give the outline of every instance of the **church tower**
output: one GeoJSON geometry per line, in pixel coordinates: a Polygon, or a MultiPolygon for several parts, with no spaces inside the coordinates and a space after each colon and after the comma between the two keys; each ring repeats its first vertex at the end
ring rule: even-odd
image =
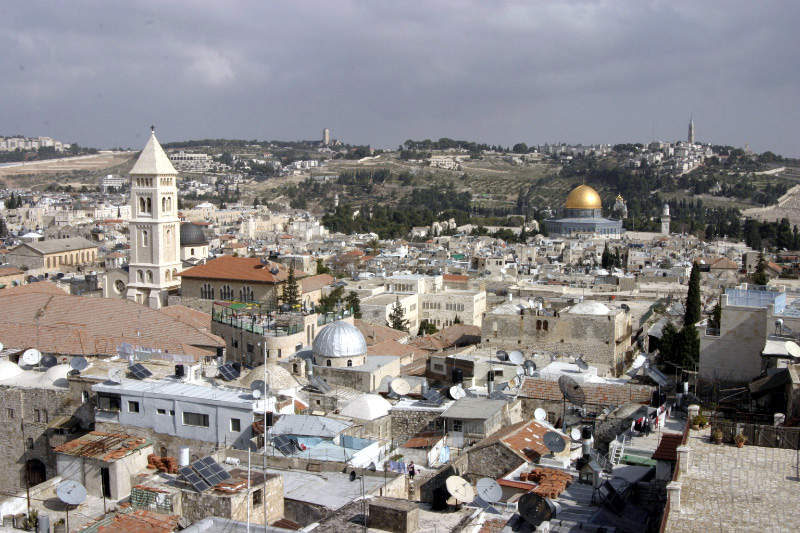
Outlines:
{"type": "Polygon", "coordinates": [[[690,115],[690,120],[688,128],[688,135],[687,139],[690,144],[694,144],[695,140],[695,131],[694,126],[693,119],[690,115]]]}
{"type": "Polygon", "coordinates": [[[177,216],[177,172],[156,138],[153,127],[151,127],[151,135],[130,173],[131,177],[131,191],[130,196],[132,215],[129,226],[130,257],[129,264],[129,282],[127,288],[127,298],[156,309],[166,306],[168,292],[181,286],[179,274],[181,270],[179,232],[179,220],[177,216]]]}

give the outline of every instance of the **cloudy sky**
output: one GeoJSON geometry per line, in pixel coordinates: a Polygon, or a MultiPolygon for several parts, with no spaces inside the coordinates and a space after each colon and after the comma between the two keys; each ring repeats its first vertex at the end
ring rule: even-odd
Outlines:
{"type": "Polygon", "coordinates": [[[256,139],[318,139],[324,126],[343,141],[393,147],[407,139],[450,137],[494,143],[618,142],[684,138],[690,113],[694,116],[698,140],[800,156],[800,55],[800,1],[782,1],[532,1],[347,1],[114,1],[1,2],[0,9],[0,134],[46,135],[95,147],[140,146],[153,122],[162,141],[216,137],[256,139]]]}

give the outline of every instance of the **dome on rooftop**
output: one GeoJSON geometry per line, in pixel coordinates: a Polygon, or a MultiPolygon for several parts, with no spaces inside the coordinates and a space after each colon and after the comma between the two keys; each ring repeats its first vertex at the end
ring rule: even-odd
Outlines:
{"type": "Polygon", "coordinates": [[[0,360],[0,380],[5,380],[14,378],[23,373],[23,370],[16,364],[10,361],[6,360],[0,360]]]}
{"type": "Polygon", "coordinates": [[[610,310],[607,306],[600,302],[594,301],[584,301],[571,307],[568,312],[571,314],[594,315],[609,315],[610,310]]]}
{"type": "Polygon", "coordinates": [[[199,245],[207,245],[208,241],[201,227],[191,222],[186,222],[181,224],[180,229],[180,246],[199,245]]]}
{"type": "Polygon", "coordinates": [[[365,355],[367,351],[367,346],[363,335],[356,327],[349,323],[344,321],[337,321],[326,326],[316,337],[313,342],[312,350],[315,357],[334,358],[356,357],[365,355]]]}
{"type": "Polygon", "coordinates": [[[570,192],[566,201],[566,208],[571,209],[601,209],[602,205],[601,198],[595,189],[585,184],[577,187],[570,192]]]}
{"type": "Polygon", "coordinates": [[[346,405],[340,412],[341,415],[364,420],[373,420],[387,415],[391,406],[389,402],[381,396],[374,394],[363,394],[346,405]]]}

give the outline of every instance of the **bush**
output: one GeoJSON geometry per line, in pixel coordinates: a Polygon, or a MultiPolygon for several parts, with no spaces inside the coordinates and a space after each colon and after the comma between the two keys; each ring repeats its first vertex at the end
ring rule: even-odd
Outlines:
{"type": "Polygon", "coordinates": [[[708,420],[704,415],[700,414],[699,414],[694,417],[692,421],[692,425],[694,425],[702,427],[706,426],[708,424],[708,420]]]}

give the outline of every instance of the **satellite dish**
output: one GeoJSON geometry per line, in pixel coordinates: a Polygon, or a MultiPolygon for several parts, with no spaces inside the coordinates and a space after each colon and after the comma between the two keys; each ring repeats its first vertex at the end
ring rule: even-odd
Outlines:
{"type": "Polygon", "coordinates": [[[46,368],[50,368],[57,365],[58,361],[56,357],[52,355],[44,355],[41,361],[41,365],[46,368]]]}
{"type": "Polygon", "coordinates": [[[124,375],[124,370],[120,368],[111,368],[108,372],[108,381],[119,384],[121,383],[124,375]]]}
{"type": "Polygon", "coordinates": [[[525,369],[521,366],[517,366],[516,368],[516,372],[517,376],[521,377],[525,375],[525,369]]]}
{"type": "Polygon", "coordinates": [[[258,399],[260,398],[262,393],[261,390],[257,389],[252,389],[251,392],[253,398],[258,399]]]}
{"type": "Polygon", "coordinates": [[[465,397],[466,393],[463,388],[459,385],[454,385],[449,388],[449,395],[453,400],[457,400],[465,397]]]}
{"type": "Polygon", "coordinates": [[[582,389],[575,380],[568,376],[562,375],[558,381],[560,389],[565,399],[576,405],[581,406],[585,401],[585,395],[582,389]]]}
{"type": "Polygon", "coordinates": [[[562,452],[565,449],[566,445],[563,439],[559,434],[554,431],[547,431],[543,437],[543,441],[546,447],[554,454],[562,452]]]}
{"type": "Polygon", "coordinates": [[[588,370],[589,366],[583,359],[583,355],[575,359],[575,363],[581,371],[585,371],[588,370]]]}
{"type": "Polygon", "coordinates": [[[205,372],[205,376],[210,378],[214,378],[218,376],[218,367],[215,365],[208,365],[210,366],[206,366],[204,372],[205,372]]]}
{"type": "Polygon", "coordinates": [[[22,355],[21,360],[24,364],[29,366],[33,366],[37,365],[41,361],[42,355],[36,348],[26,349],[22,355]]]}
{"type": "Polygon", "coordinates": [[[408,382],[401,378],[394,378],[390,383],[390,388],[392,392],[400,396],[406,395],[410,392],[411,388],[408,382]]]}
{"type": "Polygon", "coordinates": [[[785,344],[786,351],[794,358],[800,358],[800,346],[792,341],[786,341],[785,344]]]}
{"type": "Polygon", "coordinates": [[[57,486],[56,493],[59,499],[64,503],[70,505],[79,505],[86,500],[87,494],[85,487],[76,481],[72,480],[67,480],[62,482],[57,486]]]}
{"type": "Polygon", "coordinates": [[[264,381],[262,380],[255,380],[251,383],[250,387],[251,391],[259,391],[260,393],[264,391],[265,387],[266,386],[264,381]]]}
{"type": "Polygon", "coordinates": [[[547,416],[547,414],[545,410],[541,408],[536,408],[534,412],[534,416],[535,420],[541,422],[546,420],[547,416]]]}
{"type": "Polygon", "coordinates": [[[445,483],[447,490],[457,501],[464,502],[472,502],[475,497],[475,492],[472,486],[463,478],[459,476],[449,476],[445,483]]]}
{"type": "Polygon", "coordinates": [[[4,346],[2,342],[0,342],[0,350],[1,352],[4,348],[4,346]]]}
{"type": "Polygon", "coordinates": [[[88,367],[88,362],[82,355],[77,357],[73,357],[70,361],[70,365],[73,370],[80,372],[88,367]]]}
{"type": "Polygon", "coordinates": [[[571,439],[576,442],[581,440],[582,434],[581,430],[576,427],[571,430],[570,435],[571,439]]]}
{"type": "Polygon", "coordinates": [[[524,355],[521,351],[517,350],[512,350],[508,355],[508,360],[514,364],[519,365],[524,362],[524,355]]]}
{"type": "Polygon", "coordinates": [[[555,516],[557,509],[545,498],[533,492],[528,492],[521,497],[518,502],[518,512],[523,519],[534,528],[538,527],[541,523],[546,521],[555,516]]]}
{"type": "Polygon", "coordinates": [[[494,479],[488,478],[480,478],[476,484],[476,492],[480,498],[489,503],[494,503],[498,501],[502,498],[502,489],[498,483],[494,479]]]}
{"type": "Polygon", "coordinates": [[[525,370],[526,375],[529,376],[533,376],[533,375],[536,370],[536,365],[534,361],[529,359],[524,361],[523,366],[525,370]]]}
{"type": "Polygon", "coordinates": [[[504,350],[498,350],[496,353],[498,360],[502,360],[505,361],[509,359],[509,354],[504,350]]]}

